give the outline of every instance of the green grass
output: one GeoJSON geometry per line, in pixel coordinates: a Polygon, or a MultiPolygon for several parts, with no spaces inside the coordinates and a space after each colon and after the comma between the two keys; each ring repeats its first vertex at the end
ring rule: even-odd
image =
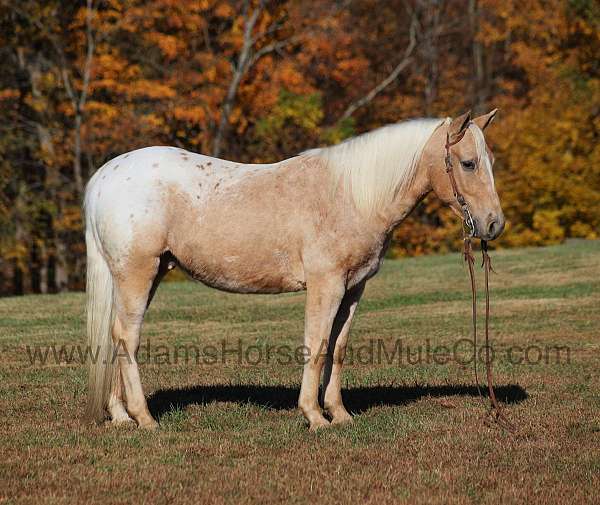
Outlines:
{"type": "Polygon", "coordinates": [[[351,425],[310,433],[295,406],[301,378],[301,363],[264,359],[265,348],[285,345],[292,349],[302,344],[304,293],[272,296],[224,294],[189,282],[162,284],[145,320],[141,353],[150,347],[150,358],[140,368],[151,410],[162,426],[157,432],[144,432],[132,427],[87,426],[79,420],[85,398],[85,369],[77,360],[49,358],[45,365],[30,362],[27,348],[81,344],[84,339],[84,294],[0,298],[0,407],[2,414],[0,460],[0,503],[114,503],[133,502],[166,503],[304,503],[313,501],[375,503],[588,503],[598,498],[600,455],[600,242],[576,242],[554,247],[493,252],[496,275],[492,275],[492,328],[496,389],[518,431],[511,435],[481,422],[485,409],[475,387],[466,339],[470,338],[470,299],[467,274],[458,254],[387,261],[378,276],[370,282],[357,313],[351,336],[352,353],[344,373],[344,399],[355,416],[351,425]],[[217,362],[173,360],[173,346],[194,346],[204,353],[209,345],[264,353],[261,361],[217,353],[217,362]],[[393,361],[370,359],[367,351],[380,341],[389,351],[400,341],[403,349],[393,361]],[[515,362],[509,353],[522,357],[529,353],[530,361],[515,362]],[[556,347],[569,350],[556,359],[556,347]],[[435,361],[448,350],[450,360],[435,361]]]}

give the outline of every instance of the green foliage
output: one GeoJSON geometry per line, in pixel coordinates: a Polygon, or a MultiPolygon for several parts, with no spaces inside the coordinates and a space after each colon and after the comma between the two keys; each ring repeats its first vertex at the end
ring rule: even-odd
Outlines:
{"type": "Polygon", "coordinates": [[[333,126],[324,128],[321,136],[325,145],[330,145],[336,144],[356,134],[355,121],[351,116],[338,122],[333,126]]]}
{"type": "Polygon", "coordinates": [[[600,4],[595,0],[569,0],[568,5],[569,10],[575,15],[580,17],[587,22],[600,28],[600,4]]]}
{"type": "Polygon", "coordinates": [[[305,131],[309,133],[318,129],[323,118],[322,98],[320,93],[313,93],[306,95],[297,94],[282,88],[279,94],[277,102],[269,114],[258,120],[255,129],[255,136],[258,141],[267,145],[280,136],[284,130],[291,129],[297,134],[298,130],[305,131]]]}

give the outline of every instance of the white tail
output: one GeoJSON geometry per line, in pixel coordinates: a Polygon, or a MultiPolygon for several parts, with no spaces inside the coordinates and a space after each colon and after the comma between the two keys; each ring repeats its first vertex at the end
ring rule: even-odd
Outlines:
{"type": "Polygon", "coordinates": [[[113,378],[118,369],[114,363],[112,335],[112,327],[114,322],[113,307],[113,279],[107,263],[100,251],[93,233],[91,224],[88,219],[86,234],[87,260],[87,337],[91,358],[89,364],[88,398],[85,417],[91,421],[100,422],[104,420],[113,378]]]}

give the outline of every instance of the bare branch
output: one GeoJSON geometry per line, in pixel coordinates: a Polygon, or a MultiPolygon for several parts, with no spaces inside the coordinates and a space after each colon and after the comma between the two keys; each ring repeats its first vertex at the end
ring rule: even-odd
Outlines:
{"type": "MultiPolygon", "coordinates": [[[[269,43],[256,50],[256,44],[267,36],[277,32],[283,25],[285,21],[281,19],[274,22],[267,28],[258,34],[253,35],[258,19],[264,8],[264,0],[250,13],[250,2],[246,0],[242,11],[245,22],[243,44],[236,62],[233,66],[233,73],[226,96],[221,108],[221,113],[213,143],[212,155],[216,157],[220,154],[224,137],[229,126],[229,120],[241,81],[252,67],[267,54],[280,53],[285,47],[299,42],[304,38],[314,34],[314,29],[304,30],[303,34],[295,34],[284,40],[280,40],[269,43]]],[[[345,0],[345,2],[337,4],[329,13],[330,17],[349,6],[353,0],[345,0]]]]}
{"type": "Polygon", "coordinates": [[[92,31],[92,23],[95,12],[93,6],[93,0],[87,0],[86,19],[86,34],[87,48],[85,62],[84,64],[82,88],[78,103],[78,109],[83,110],[87,99],[92,63],[95,47],[94,39],[92,31]]]}
{"type": "Polygon", "coordinates": [[[47,29],[47,25],[38,18],[32,16],[26,11],[16,6],[10,6],[14,11],[25,18],[43,33],[47,37],[59,60],[60,72],[59,72],[66,92],[74,108],[77,109],[77,100],[73,88],[71,84],[71,80],[68,69],[68,65],[64,50],[62,46],[55,35],[47,29]]]}
{"type": "Polygon", "coordinates": [[[73,148],[74,161],[73,165],[74,169],[75,185],[79,194],[82,194],[84,189],[81,160],[82,156],[82,136],[81,132],[83,121],[83,112],[87,99],[92,63],[94,52],[94,40],[92,32],[92,23],[95,13],[94,11],[93,0],[87,0],[86,5],[86,43],[87,47],[83,71],[82,86],[78,99],[75,103],[74,147],[73,148]]]}
{"type": "Polygon", "coordinates": [[[272,24],[265,30],[253,37],[253,43],[255,44],[263,38],[267,36],[276,32],[281,29],[285,22],[283,18],[272,24]]]}
{"type": "Polygon", "coordinates": [[[249,67],[254,39],[252,34],[258,19],[263,9],[263,1],[259,5],[248,17],[249,2],[247,1],[244,6],[244,12],[245,22],[243,42],[237,61],[233,69],[233,75],[228,88],[226,96],[221,109],[221,115],[215,136],[212,153],[215,157],[219,156],[223,139],[229,124],[229,119],[236,97],[241,82],[249,67]]]}
{"type": "Polygon", "coordinates": [[[208,29],[208,25],[207,23],[203,23],[202,30],[205,46],[208,51],[212,54],[214,53],[208,29]]]}
{"type": "Polygon", "coordinates": [[[412,63],[412,54],[416,46],[416,33],[418,26],[418,20],[416,15],[413,11],[409,32],[409,43],[401,59],[391,72],[365,95],[359,99],[351,103],[345,110],[339,119],[340,122],[350,117],[355,111],[371,102],[375,97],[396,80],[400,73],[412,63]]]}
{"type": "Polygon", "coordinates": [[[264,46],[260,49],[254,53],[248,64],[248,70],[259,60],[264,56],[270,53],[274,52],[281,53],[282,49],[299,41],[302,38],[299,36],[293,36],[289,38],[281,41],[274,42],[270,44],[264,46]]]}

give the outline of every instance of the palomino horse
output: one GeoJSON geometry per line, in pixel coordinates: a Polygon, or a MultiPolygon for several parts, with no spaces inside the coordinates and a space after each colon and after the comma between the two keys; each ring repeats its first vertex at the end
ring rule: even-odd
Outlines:
{"type": "Polygon", "coordinates": [[[393,230],[431,190],[464,218],[454,195],[444,164],[446,140],[462,139],[449,149],[453,160],[455,180],[465,200],[474,235],[490,241],[503,231],[504,219],[493,180],[491,155],[482,132],[495,116],[496,110],[472,120],[469,112],[455,119],[418,119],[387,126],[331,147],[314,149],[275,164],[250,165],[217,159],[171,147],[150,147],[119,156],[99,168],[88,184],[85,197],[87,259],[88,339],[91,348],[101,351],[90,369],[87,416],[100,422],[108,411],[114,424],[134,419],[140,427],[151,428],[158,426],[148,410],[135,357],[143,318],[157,285],[169,268],[176,264],[193,278],[218,289],[239,293],[277,293],[307,290],[304,343],[308,351],[298,403],[312,430],[329,425],[318,402],[319,383],[323,374],[323,404],[333,424],[352,420],[341,398],[341,372],[351,322],[367,280],[378,271],[393,230]],[[127,352],[114,352],[119,346],[127,352]]]}

